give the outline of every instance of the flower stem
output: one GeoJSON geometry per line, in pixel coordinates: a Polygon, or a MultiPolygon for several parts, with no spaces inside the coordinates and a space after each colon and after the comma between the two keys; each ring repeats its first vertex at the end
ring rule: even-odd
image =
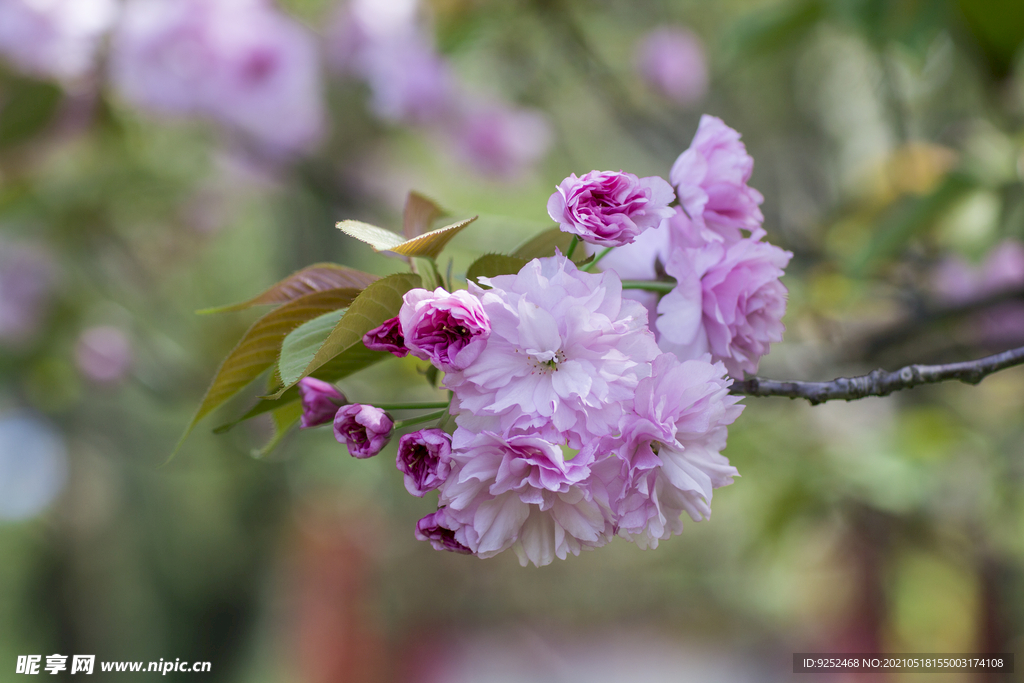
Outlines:
{"type": "Polygon", "coordinates": [[[603,251],[599,253],[593,261],[582,266],[580,269],[585,272],[589,272],[609,253],[610,253],[613,247],[606,247],[603,251]]]}
{"type": "Polygon", "coordinates": [[[571,259],[577,246],[579,242],[579,238],[574,235],[572,239],[565,255],[567,259],[571,259]]]}
{"type": "Polygon", "coordinates": [[[396,430],[410,426],[438,419],[444,416],[447,411],[442,410],[436,412],[430,413],[413,418],[399,421],[394,423],[393,429],[396,430]]]}
{"type": "Polygon", "coordinates": [[[622,280],[622,286],[624,290],[629,289],[651,291],[665,293],[671,292],[676,287],[676,282],[672,281],[627,280],[622,280]]]}
{"type": "Polygon", "coordinates": [[[410,403],[379,404],[374,402],[374,406],[383,410],[410,410],[447,408],[449,404],[449,400],[442,402],[410,403]]]}

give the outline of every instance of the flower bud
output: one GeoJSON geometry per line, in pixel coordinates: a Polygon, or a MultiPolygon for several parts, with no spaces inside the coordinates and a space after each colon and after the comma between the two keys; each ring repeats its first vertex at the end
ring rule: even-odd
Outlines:
{"type": "Polygon", "coordinates": [[[333,419],[338,410],[339,405],[347,402],[346,397],[331,384],[311,377],[306,377],[299,382],[298,389],[301,399],[303,411],[301,422],[301,428],[308,428],[327,423],[333,419]]]}
{"type": "Polygon", "coordinates": [[[334,431],[337,441],[346,444],[352,456],[360,459],[372,457],[380,452],[389,440],[394,426],[392,420],[385,411],[370,405],[350,404],[338,409],[334,419],[334,431]]]}

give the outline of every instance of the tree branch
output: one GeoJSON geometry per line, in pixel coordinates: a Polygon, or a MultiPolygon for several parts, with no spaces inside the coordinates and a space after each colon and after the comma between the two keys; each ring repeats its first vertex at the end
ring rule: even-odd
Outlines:
{"type": "Polygon", "coordinates": [[[813,405],[836,399],[854,400],[870,396],[886,396],[896,391],[907,389],[920,385],[955,380],[970,384],[977,384],[989,374],[1024,363],[1024,346],[976,360],[938,365],[910,365],[893,372],[878,369],[866,375],[849,378],[840,378],[826,382],[780,381],[755,377],[733,383],[730,390],[731,394],[761,397],[775,396],[806,399],[813,405]]]}

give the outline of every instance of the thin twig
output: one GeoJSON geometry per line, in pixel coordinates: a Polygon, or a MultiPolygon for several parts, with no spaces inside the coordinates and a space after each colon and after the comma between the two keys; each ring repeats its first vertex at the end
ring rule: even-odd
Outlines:
{"type": "Polygon", "coordinates": [[[938,365],[910,365],[893,372],[878,369],[866,375],[849,378],[840,378],[826,382],[780,381],[756,377],[734,382],[730,390],[731,394],[761,397],[775,396],[806,399],[813,405],[836,399],[854,400],[870,396],[885,396],[897,391],[920,385],[955,380],[970,384],[977,384],[988,375],[1007,368],[1024,364],[1024,346],[976,360],[938,365]]]}

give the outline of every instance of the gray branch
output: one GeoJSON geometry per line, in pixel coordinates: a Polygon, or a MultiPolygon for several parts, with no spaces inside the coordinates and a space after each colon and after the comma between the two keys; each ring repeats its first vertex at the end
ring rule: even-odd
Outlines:
{"type": "Polygon", "coordinates": [[[733,383],[730,390],[731,394],[761,397],[775,396],[806,399],[813,405],[836,399],[849,401],[872,396],[886,396],[896,391],[912,388],[919,385],[955,380],[970,384],[977,384],[988,375],[1007,368],[1024,364],[1024,346],[976,360],[938,365],[910,365],[893,372],[877,369],[866,375],[849,378],[840,378],[827,382],[781,381],[753,377],[733,383]]]}

